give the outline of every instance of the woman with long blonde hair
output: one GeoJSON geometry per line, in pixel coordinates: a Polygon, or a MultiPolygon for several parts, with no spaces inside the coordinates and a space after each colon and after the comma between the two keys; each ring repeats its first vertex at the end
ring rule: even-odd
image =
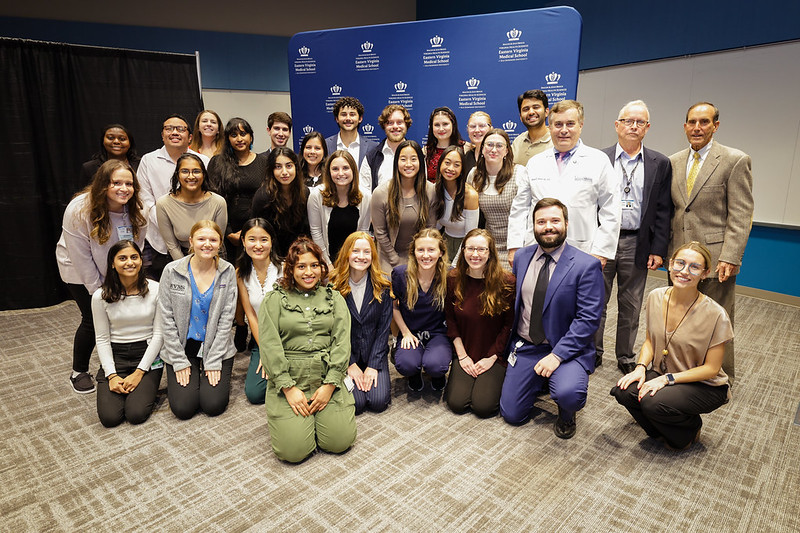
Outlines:
{"type": "Polygon", "coordinates": [[[430,376],[433,389],[439,391],[445,389],[446,377],[452,355],[452,349],[445,324],[445,305],[448,257],[445,241],[436,229],[423,229],[414,235],[409,249],[407,265],[400,265],[392,271],[392,287],[396,298],[393,311],[394,319],[402,336],[395,354],[395,365],[399,373],[409,377],[408,387],[413,391],[421,391],[424,386],[422,375],[423,370],[430,376]]]}
{"type": "Polygon", "coordinates": [[[346,238],[336,259],[331,280],[333,286],[344,297],[351,315],[351,347],[350,364],[346,372],[354,384],[353,392],[357,415],[367,409],[374,412],[385,411],[391,400],[391,391],[388,361],[388,339],[392,314],[392,303],[391,284],[385,273],[380,269],[376,247],[371,236],[363,231],[356,231],[346,238]]]}

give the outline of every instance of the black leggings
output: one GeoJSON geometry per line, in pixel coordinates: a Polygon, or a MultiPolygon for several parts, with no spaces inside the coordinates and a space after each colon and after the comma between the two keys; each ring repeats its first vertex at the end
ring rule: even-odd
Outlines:
{"type": "Polygon", "coordinates": [[[66,284],[68,291],[75,301],[81,313],[81,320],[74,337],[73,350],[73,364],[72,369],[77,372],[88,372],[90,358],[96,342],[91,305],[91,296],[84,285],[80,284],[66,284]]]}

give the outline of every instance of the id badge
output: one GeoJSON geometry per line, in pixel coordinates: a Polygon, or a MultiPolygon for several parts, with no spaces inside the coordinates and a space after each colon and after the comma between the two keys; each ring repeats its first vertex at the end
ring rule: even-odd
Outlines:
{"type": "Polygon", "coordinates": [[[122,225],[124,226],[117,226],[116,231],[117,229],[118,240],[133,240],[133,235],[132,226],[122,225]]]}
{"type": "Polygon", "coordinates": [[[349,375],[344,378],[343,382],[346,388],[349,392],[352,392],[354,388],[354,381],[349,375]]]}
{"type": "Polygon", "coordinates": [[[516,365],[515,364],[517,359],[516,353],[519,348],[523,346],[524,342],[522,340],[518,340],[515,344],[513,350],[509,355],[507,359],[508,362],[512,367],[516,365]]]}
{"type": "Polygon", "coordinates": [[[164,364],[159,355],[156,358],[151,365],[150,370],[154,370],[163,368],[164,364]]]}
{"type": "Polygon", "coordinates": [[[623,200],[622,203],[622,210],[634,210],[635,208],[635,202],[632,200],[623,200]]]}

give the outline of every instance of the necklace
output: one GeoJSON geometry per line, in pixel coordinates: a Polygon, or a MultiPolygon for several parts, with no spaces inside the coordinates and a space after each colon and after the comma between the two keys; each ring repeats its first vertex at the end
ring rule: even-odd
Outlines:
{"type": "Polygon", "coordinates": [[[674,330],[673,330],[671,335],[667,336],[669,310],[669,306],[673,289],[669,290],[667,307],[665,315],[665,327],[664,331],[665,345],[662,354],[663,356],[659,368],[663,375],[667,371],[666,362],[666,358],[669,354],[668,347],[671,340],[686,317],[700,296],[699,292],[692,303],[688,308],[674,330]]]}

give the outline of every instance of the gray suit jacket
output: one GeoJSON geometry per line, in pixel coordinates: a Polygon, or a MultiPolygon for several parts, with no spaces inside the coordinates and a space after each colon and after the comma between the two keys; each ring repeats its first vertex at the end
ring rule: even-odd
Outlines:
{"type": "MultiPolygon", "coordinates": [[[[750,157],[741,151],[712,141],[712,146],[696,178],[691,195],[687,196],[686,184],[687,164],[691,149],[688,148],[670,156],[673,172],[671,191],[672,199],[675,208],[671,226],[670,255],[678,247],[687,242],[696,240],[708,247],[713,261],[722,261],[737,265],[733,275],[738,273],[752,223],[754,204],[752,190],[753,182],[750,157]]],[[[711,265],[709,277],[716,277],[716,263],[711,265]]]]}

